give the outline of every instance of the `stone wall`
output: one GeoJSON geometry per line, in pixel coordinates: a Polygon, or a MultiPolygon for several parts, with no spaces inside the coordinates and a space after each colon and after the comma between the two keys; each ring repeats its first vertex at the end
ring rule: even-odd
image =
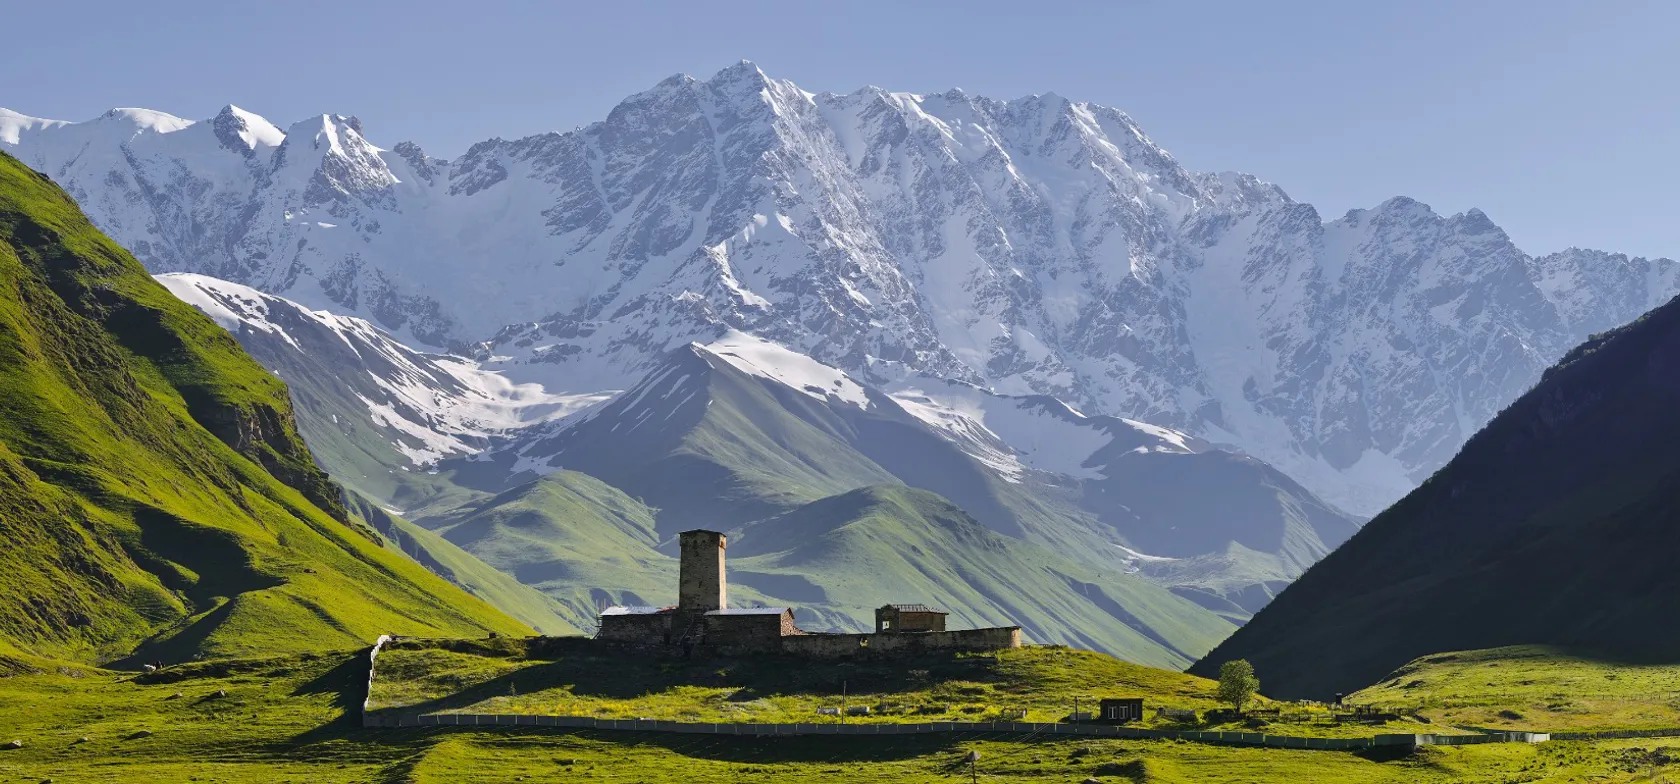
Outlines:
{"type": "Polygon", "coordinates": [[[706,631],[704,648],[728,654],[759,653],[775,653],[780,651],[784,625],[791,626],[791,612],[785,612],[779,615],[763,614],[741,615],[705,615],[706,631]]]}
{"type": "Polygon", "coordinates": [[[805,634],[780,638],[781,650],[789,654],[814,658],[844,658],[865,655],[885,655],[931,651],[982,651],[1021,647],[1020,627],[996,627],[990,628],[937,632],[866,634],[805,634]]]}
{"type": "Polygon", "coordinates": [[[922,631],[945,632],[946,614],[935,612],[899,612],[898,617],[898,626],[896,630],[901,632],[922,631]]]}
{"type": "Polygon", "coordinates": [[[656,645],[667,644],[671,639],[673,614],[669,613],[655,614],[606,615],[599,618],[600,626],[597,639],[641,645],[656,645]]]}
{"type": "Polygon", "coordinates": [[[908,631],[945,631],[946,613],[933,611],[899,610],[890,605],[876,610],[876,633],[908,631]]]}

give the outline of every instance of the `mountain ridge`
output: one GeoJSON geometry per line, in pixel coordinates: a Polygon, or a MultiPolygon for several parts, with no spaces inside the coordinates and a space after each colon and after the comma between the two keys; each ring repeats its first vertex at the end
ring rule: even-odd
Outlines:
{"type": "Polygon", "coordinates": [[[710,342],[731,329],[753,333],[879,384],[928,375],[980,384],[1006,394],[1051,394],[1087,409],[1173,427],[1257,455],[1344,509],[1371,515],[1446,462],[1466,438],[1574,343],[1644,312],[1677,290],[1675,264],[1595,252],[1524,255],[1479,209],[1444,217],[1403,196],[1329,221],[1273,185],[1243,174],[1189,172],[1120,111],[1047,93],[1003,102],[958,91],[914,95],[869,87],[846,95],[809,93],[744,61],[703,80],[677,75],[623,101],[602,120],[576,131],[483,141],[452,161],[431,157],[413,143],[377,148],[354,117],[319,114],[279,141],[257,117],[228,108],[207,124],[151,115],[112,115],[90,124],[0,121],[0,143],[63,180],[98,220],[158,272],[199,272],[377,323],[408,340],[466,350],[521,379],[576,393],[626,387],[684,342],[710,342]]]}

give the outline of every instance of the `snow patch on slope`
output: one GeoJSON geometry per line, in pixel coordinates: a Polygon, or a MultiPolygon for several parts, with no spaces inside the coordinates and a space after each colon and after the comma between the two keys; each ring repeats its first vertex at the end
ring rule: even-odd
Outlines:
{"type": "Polygon", "coordinates": [[[366,320],[313,310],[251,288],[196,274],[178,273],[156,276],[167,289],[240,337],[245,330],[272,336],[298,352],[322,349],[288,332],[285,324],[311,324],[325,329],[362,363],[359,369],[373,384],[373,394],[354,393],[367,408],[371,421],[396,435],[390,443],[415,464],[423,468],[449,456],[474,453],[484,448],[492,436],[566,416],[606,400],[608,393],[554,395],[538,384],[518,383],[462,357],[420,353],[402,344],[366,320]]]}
{"type": "Polygon", "coordinates": [[[867,390],[846,374],[786,347],[731,329],[722,339],[706,345],[694,344],[697,348],[717,357],[743,372],[779,383],[821,400],[835,399],[866,409],[870,407],[867,390]]]}
{"type": "Polygon", "coordinates": [[[1130,451],[1190,454],[1198,450],[1192,437],[1172,429],[1121,418],[1087,416],[1057,399],[1042,396],[1020,397],[1001,395],[961,383],[925,381],[896,388],[890,395],[904,410],[932,427],[980,462],[999,470],[1009,481],[1019,481],[1024,470],[1031,469],[1082,479],[1101,479],[1104,468],[1091,460],[1101,450],[1122,439],[1130,451]]]}
{"type": "Polygon", "coordinates": [[[274,335],[300,351],[302,347],[282,328],[270,320],[269,304],[284,301],[250,288],[205,276],[187,273],[174,273],[155,277],[178,298],[202,312],[224,328],[237,335],[243,327],[274,335]]]}

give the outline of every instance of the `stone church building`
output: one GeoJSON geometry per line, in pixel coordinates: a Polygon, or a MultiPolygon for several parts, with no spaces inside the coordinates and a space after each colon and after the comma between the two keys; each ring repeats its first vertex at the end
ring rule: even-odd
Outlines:
{"type": "Polygon", "coordinates": [[[868,634],[807,632],[795,626],[791,607],[728,608],[725,566],[727,539],[721,532],[693,530],[680,533],[680,551],[678,604],[670,607],[608,607],[600,613],[597,639],[648,648],[657,648],[689,654],[697,651],[723,654],[780,653],[827,658],[933,650],[977,651],[1020,647],[1020,628],[1015,626],[952,631],[945,630],[946,613],[921,604],[893,604],[876,609],[876,631],[868,634]]]}

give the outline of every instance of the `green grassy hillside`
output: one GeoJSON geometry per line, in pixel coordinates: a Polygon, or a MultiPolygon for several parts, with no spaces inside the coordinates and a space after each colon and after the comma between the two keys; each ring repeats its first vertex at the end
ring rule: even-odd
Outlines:
{"type": "Polygon", "coordinates": [[[559,604],[559,611],[574,627],[592,629],[598,609],[609,604],[644,604],[674,597],[677,574],[675,559],[655,549],[660,540],[654,529],[654,511],[591,476],[562,470],[455,512],[421,521],[440,536],[493,567],[538,590],[559,604]]]}
{"type": "MultiPolygon", "coordinates": [[[[781,400],[757,379],[725,366],[714,369],[705,355],[687,348],[674,353],[663,368],[583,422],[533,446],[524,456],[533,459],[554,459],[558,465],[587,473],[654,508],[659,532],[667,536],[689,527],[727,528],[863,485],[893,481],[891,473],[847,446],[839,417],[818,401],[796,392],[781,400]]],[[[506,488],[507,469],[473,461],[451,461],[461,482],[473,485],[477,467],[499,488],[506,488]]]]}
{"type": "Polygon", "coordinates": [[[1379,683],[1349,696],[1351,702],[1418,709],[1435,720],[1471,726],[1549,731],[1643,729],[1680,727],[1680,665],[1630,664],[1587,659],[1546,647],[1520,646],[1495,649],[1437,654],[1420,658],[1391,673],[1379,683]]]}
{"type": "Polygon", "coordinates": [[[1680,549],[1680,454],[1673,447],[1680,435],[1680,302],[1671,301],[1626,327],[1588,341],[1546,373],[1538,384],[1475,435],[1449,464],[1312,569],[1197,666],[1196,673],[1212,673],[1220,661],[1247,657],[1276,694],[1319,697],[1363,687],[1411,660],[1431,654],[1517,645],[1553,645],[1587,658],[1610,662],[1680,663],[1680,627],[1665,620],[1680,614],[1680,576],[1671,555],[1680,549]]]}
{"type": "Polygon", "coordinates": [[[346,504],[353,518],[380,532],[387,547],[412,559],[429,570],[543,634],[563,635],[576,633],[579,629],[566,619],[566,608],[542,592],[487,564],[435,533],[375,506],[362,497],[347,493],[346,504]]]}
{"type": "Polygon", "coordinates": [[[732,581],[755,586],[766,593],[783,595],[853,628],[873,628],[873,608],[892,602],[927,602],[952,613],[951,627],[1020,625],[1031,640],[1102,650],[1138,663],[1181,668],[1230,632],[1231,623],[1143,578],[1115,570],[1105,572],[1037,545],[992,532],[943,497],[897,484],[867,487],[815,502],[745,528],[730,545],[732,581]]]}
{"type": "Polygon", "coordinates": [[[486,630],[517,631],[523,627],[380,545],[377,534],[349,522],[336,488],[315,464],[296,432],[285,386],[245,354],[224,330],[156,284],[133,258],[92,227],[64,192],[8,156],[0,155],[0,540],[0,636],[22,649],[81,660],[107,660],[130,653],[167,658],[354,645],[385,631],[468,633],[486,630]]]}
{"type": "MultiPolygon", "coordinates": [[[[764,520],[732,528],[728,570],[732,604],[792,605],[802,626],[815,630],[860,630],[873,628],[873,609],[889,602],[927,602],[952,612],[952,627],[1020,625],[1031,640],[1103,650],[1142,663],[1181,668],[1230,632],[1230,621],[1139,576],[1098,570],[1085,562],[991,531],[945,499],[925,491],[891,484],[866,487],[818,500],[764,520]]],[[[656,532],[653,511],[590,476],[563,470],[489,500],[458,518],[428,520],[445,539],[564,604],[574,625],[589,629],[600,606],[610,603],[665,605],[675,603],[677,573],[671,540],[656,532]]]]}

